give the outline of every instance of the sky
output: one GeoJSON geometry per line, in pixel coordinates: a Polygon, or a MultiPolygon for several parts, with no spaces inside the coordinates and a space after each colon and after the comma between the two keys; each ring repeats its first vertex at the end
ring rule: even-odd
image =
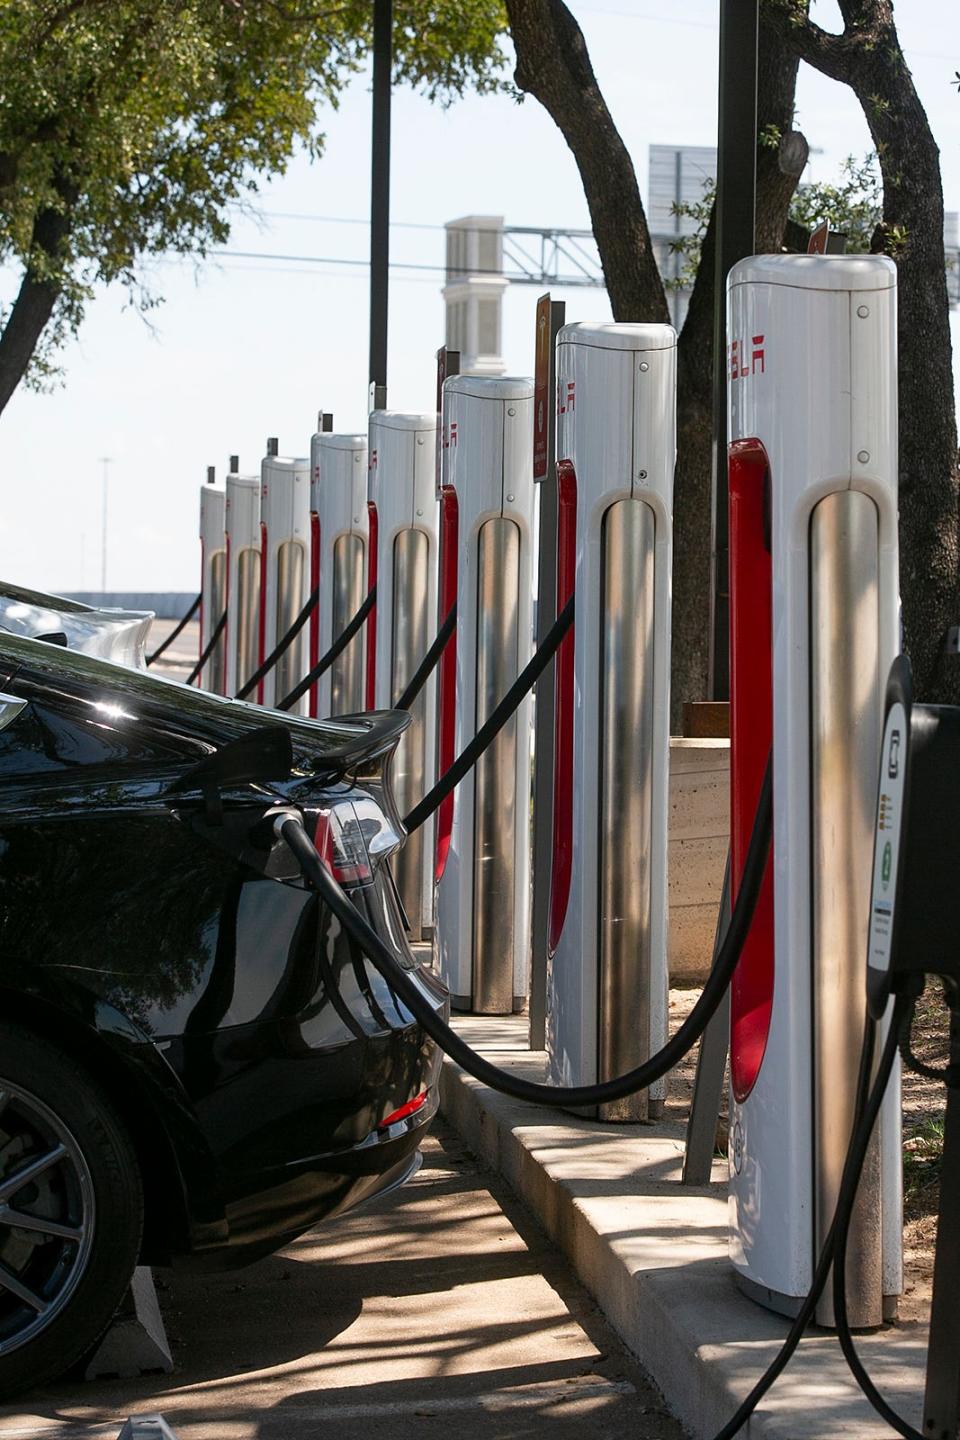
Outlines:
{"type": "MultiPolygon", "coordinates": [[[[333,410],[336,430],[366,429],[368,336],[367,272],[363,264],[333,265],[331,259],[366,261],[368,246],[370,103],[368,74],[353,82],[338,111],[322,115],[326,153],[312,165],[303,156],[260,191],[257,218],[237,216],[227,249],[262,255],[317,257],[328,263],[221,256],[202,263],[173,259],[151,263],[148,278],[166,302],[146,320],[128,307],[121,288],[98,290],[77,340],[63,352],[65,385],[50,395],[19,390],[0,418],[0,466],[6,505],[0,536],[0,574],[10,582],[55,592],[101,589],[103,474],[108,474],[106,577],[109,591],[194,591],[199,587],[198,492],[211,463],[222,478],[229,454],[240,454],[242,470],[257,470],[267,435],[279,437],[281,453],[307,455],[318,409],[333,410]]],[[[410,91],[396,90],[392,108],[392,260],[439,268],[391,274],[388,404],[394,409],[430,410],[434,402],[434,353],[445,337],[441,293],[445,222],[466,214],[502,214],[510,225],[589,227],[588,212],[573,159],[556,127],[536,101],[469,97],[444,113],[410,91]]],[[[716,140],[717,0],[567,0],[583,29],[598,80],[645,188],[649,144],[713,145],[716,140]]],[[[960,210],[960,97],[950,83],[960,66],[960,7],[952,0],[896,0],[899,33],[940,149],[946,209],[960,210]]],[[[801,65],[797,121],[814,150],[805,178],[832,179],[847,153],[862,157],[870,148],[868,131],[853,93],[801,65]]],[[[509,374],[532,374],[536,287],[512,286],[505,298],[503,351],[509,374]]],[[[610,317],[605,291],[580,289],[552,292],[567,303],[567,319],[598,320],[610,317]]],[[[814,17],[827,29],[841,28],[835,0],[815,0],[814,17]]],[[[10,302],[18,276],[0,269],[0,300],[10,302]]],[[[960,315],[952,314],[955,372],[960,377],[960,315]]]]}

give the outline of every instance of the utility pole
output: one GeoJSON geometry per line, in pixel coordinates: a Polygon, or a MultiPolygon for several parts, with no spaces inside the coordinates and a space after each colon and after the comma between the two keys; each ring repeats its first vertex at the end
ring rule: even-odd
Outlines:
{"type": "Polygon", "coordinates": [[[726,426],[726,284],[729,271],[737,261],[754,253],[755,237],[759,0],[720,0],[718,143],[717,157],[714,362],[714,409],[710,691],[711,700],[729,699],[728,627],[729,619],[727,443],[726,426]]]}
{"type": "Polygon", "coordinates": [[[388,320],[390,182],[390,145],[393,0],[373,0],[373,93],[372,126],[369,375],[371,409],[386,408],[388,320]]]}
{"type": "Polygon", "coordinates": [[[112,457],[101,457],[102,473],[102,523],[101,546],[101,592],[105,593],[107,586],[107,554],[108,532],[108,468],[113,462],[112,457]]]}

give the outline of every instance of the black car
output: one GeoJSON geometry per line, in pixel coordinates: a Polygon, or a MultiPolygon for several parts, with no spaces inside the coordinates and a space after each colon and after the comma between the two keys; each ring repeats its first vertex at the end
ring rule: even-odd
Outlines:
{"type": "Polygon", "coordinates": [[[303,880],[269,818],[279,806],[296,806],[334,873],[440,1011],[447,994],[410,952],[389,862],[402,834],[390,790],[390,762],[407,717],[392,711],[318,722],[275,714],[30,639],[0,637],[0,1395],[52,1377],[85,1353],[109,1322],[137,1263],[230,1266],[259,1257],[327,1217],[405,1179],[416,1166],[418,1146],[436,1108],[439,1053],[303,880]]]}

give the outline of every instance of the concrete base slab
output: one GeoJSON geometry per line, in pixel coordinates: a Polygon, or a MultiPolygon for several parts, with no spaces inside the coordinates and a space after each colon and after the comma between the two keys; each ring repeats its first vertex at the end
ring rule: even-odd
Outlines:
{"type": "MultiPolygon", "coordinates": [[[[682,1188],[683,1127],[676,1123],[607,1126],[556,1111],[526,1106],[487,1089],[446,1059],[441,1079],[443,1112],[473,1150],[504,1177],[569,1260],[610,1321],[658,1385],[671,1408],[696,1437],[710,1437],[727,1421],[776,1354],[787,1329],[787,1323],[746,1298],[735,1288],[727,1260],[726,1161],[716,1161],[710,1185],[682,1188]]],[[[885,1440],[891,1433],[855,1387],[833,1334],[813,1329],[742,1434],[760,1440],[833,1440],[846,1434],[862,1440],[885,1440]]],[[[895,1409],[919,1429],[926,1354],[926,1329],[909,1323],[861,1337],[857,1345],[878,1387],[895,1409]]],[[[455,1026],[467,1041],[499,1065],[531,1079],[545,1079],[546,1055],[526,1051],[526,1020],[458,1017],[455,1026]]]]}

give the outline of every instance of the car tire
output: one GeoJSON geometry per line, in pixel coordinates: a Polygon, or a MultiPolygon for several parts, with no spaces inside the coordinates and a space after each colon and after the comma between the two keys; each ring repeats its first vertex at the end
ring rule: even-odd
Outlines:
{"type": "Polygon", "coordinates": [[[70,1056],[29,1029],[0,1020],[0,1399],[59,1377],[94,1346],[109,1325],[129,1285],[138,1258],[143,1222],[143,1191],[135,1153],[126,1130],[101,1085],[70,1056]]]}

